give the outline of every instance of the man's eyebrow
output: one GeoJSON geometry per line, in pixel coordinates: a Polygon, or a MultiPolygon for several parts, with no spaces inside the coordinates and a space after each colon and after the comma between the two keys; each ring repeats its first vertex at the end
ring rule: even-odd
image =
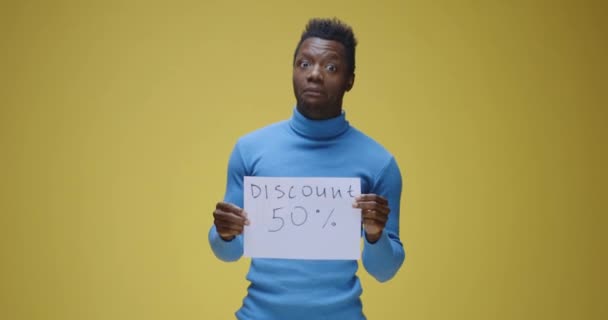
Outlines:
{"type": "Polygon", "coordinates": [[[328,52],[328,53],[321,55],[325,58],[340,59],[341,57],[340,55],[334,52],[328,52]]]}

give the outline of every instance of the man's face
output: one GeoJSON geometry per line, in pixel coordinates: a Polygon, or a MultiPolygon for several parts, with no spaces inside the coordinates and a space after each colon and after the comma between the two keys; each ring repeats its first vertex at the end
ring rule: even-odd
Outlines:
{"type": "Polygon", "coordinates": [[[352,88],[354,81],[354,74],[350,73],[348,64],[346,59],[344,46],[340,42],[313,37],[307,39],[302,42],[295,56],[293,70],[293,85],[299,111],[308,118],[317,120],[335,117],[341,114],[342,108],[342,101],[344,93],[352,88]]]}

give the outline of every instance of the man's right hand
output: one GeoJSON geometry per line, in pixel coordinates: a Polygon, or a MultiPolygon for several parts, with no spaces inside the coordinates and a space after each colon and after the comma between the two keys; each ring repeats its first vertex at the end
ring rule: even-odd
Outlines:
{"type": "Polygon", "coordinates": [[[225,202],[218,202],[215,211],[213,212],[214,220],[214,224],[218,233],[223,240],[228,241],[232,240],[237,235],[242,233],[245,225],[249,225],[249,221],[247,218],[246,212],[241,208],[233,204],[225,202]]]}

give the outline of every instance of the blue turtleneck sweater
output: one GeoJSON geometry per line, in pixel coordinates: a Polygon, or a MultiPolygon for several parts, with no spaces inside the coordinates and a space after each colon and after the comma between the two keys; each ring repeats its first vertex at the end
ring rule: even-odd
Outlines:
{"type": "MultiPolygon", "coordinates": [[[[227,186],[224,200],[243,208],[243,176],[292,177],[359,177],[361,181],[361,192],[382,195],[388,199],[391,212],[381,238],[373,244],[364,239],[362,259],[365,269],[379,281],[387,281],[395,275],[406,257],[399,235],[399,213],[402,184],[400,172],[394,157],[379,144],[346,122],[344,111],[340,116],[326,120],[310,120],[294,109],[292,118],[255,131],[239,139],[234,148],[229,161],[227,186]]],[[[359,279],[356,275],[358,267],[357,261],[333,260],[293,260],[252,258],[247,278],[251,283],[241,308],[236,314],[238,319],[364,319],[360,297],[362,291],[359,279]]],[[[225,261],[236,261],[243,255],[243,240],[241,234],[230,241],[223,241],[213,226],[209,233],[209,241],[213,251],[218,258],[225,261]]]]}

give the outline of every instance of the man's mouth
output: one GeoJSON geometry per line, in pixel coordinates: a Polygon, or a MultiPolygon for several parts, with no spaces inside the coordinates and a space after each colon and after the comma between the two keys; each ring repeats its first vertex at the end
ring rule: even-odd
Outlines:
{"type": "Polygon", "coordinates": [[[322,96],[324,94],[322,90],[314,89],[305,89],[303,92],[304,95],[317,96],[322,96]]]}

